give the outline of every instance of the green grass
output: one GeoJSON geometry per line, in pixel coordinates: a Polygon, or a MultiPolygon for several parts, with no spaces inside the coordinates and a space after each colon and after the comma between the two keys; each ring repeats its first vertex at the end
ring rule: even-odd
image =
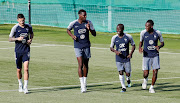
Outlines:
{"type": "MultiPolygon", "coordinates": [[[[29,70],[30,74],[29,84],[30,94],[25,95],[17,91],[18,87],[15,64],[14,53],[14,48],[6,49],[0,49],[0,78],[0,103],[19,103],[23,102],[32,103],[84,103],[82,102],[91,103],[114,103],[118,102],[129,103],[173,103],[179,103],[180,99],[180,78],[170,79],[173,77],[179,77],[180,73],[179,68],[180,48],[178,44],[180,39],[180,35],[171,35],[163,34],[165,42],[165,47],[159,51],[164,52],[178,53],[176,54],[160,53],[160,58],[161,68],[159,71],[158,78],[157,82],[155,86],[156,94],[151,94],[146,90],[141,90],[141,85],[142,81],[132,81],[132,88],[127,88],[127,93],[120,93],[121,87],[118,77],[118,74],[115,63],[115,53],[110,52],[109,48],[111,37],[116,33],[106,33],[98,32],[96,37],[90,37],[92,45],[92,47],[99,47],[97,48],[91,48],[91,52],[92,56],[89,63],[88,88],[88,92],[84,94],[80,93],[79,81],[77,71],[77,61],[74,52],[72,39],[68,35],[65,29],[54,27],[37,26],[33,26],[35,36],[32,44],[31,51],[31,58],[29,70]],[[53,46],[43,45],[46,44],[57,44],[53,46]],[[106,49],[97,49],[99,48],[108,48],[106,49]],[[168,79],[160,79],[162,78],[170,78],[168,79]],[[61,46],[66,45],[68,46],[61,46]]],[[[132,65],[132,80],[138,80],[142,79],[142,72],[141,68],[142,62],[142,56],[136,50],[131,61],[132,65]]],[[[2,42],[3,41],[7,41],[9,33],[13,25],[0,25],[0,48],[14,47],[14,43],[2,42]]],[[[137,47],[138,49],[139,34],[132,34],[137,47]]],[[[152,70],[150,73],[148,87],[149,87],[151,80],[152,74],[152,70]]]]}

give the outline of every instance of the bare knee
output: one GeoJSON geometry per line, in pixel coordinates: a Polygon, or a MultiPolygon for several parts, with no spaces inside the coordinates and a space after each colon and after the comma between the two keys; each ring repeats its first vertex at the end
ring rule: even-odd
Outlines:
{"type": "Polygon", "coordinates": [[[144,72],[143,77],[146,78],[147,78],[149,74],[149,70],[144,70],[144,72]]]}
{"type": "Polygon", "coordinates": [[[118,74],[123,75],[123,71],[122,70],[118,72],[120,73],[118,74]]]}

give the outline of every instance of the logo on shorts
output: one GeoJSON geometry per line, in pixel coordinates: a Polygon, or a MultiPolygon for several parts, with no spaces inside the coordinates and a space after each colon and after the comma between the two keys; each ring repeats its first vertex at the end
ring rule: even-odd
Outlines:
{"type": "Polygon", "coordinates": [[[79,37],[82,39],[86,38],[85,37],[85,35],[83,34],[79,37]]]}
{"type": "Polygon", "coordinates": [[[27,56],[30,58],[30,52],[28,52],[27,56]]]}

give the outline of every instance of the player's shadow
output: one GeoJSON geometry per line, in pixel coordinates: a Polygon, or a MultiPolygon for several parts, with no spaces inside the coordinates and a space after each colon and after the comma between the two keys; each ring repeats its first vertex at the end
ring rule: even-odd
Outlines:
{"type": "Polygon", "coordinates": [[[169,83],[158,83],[155,85],[157,85],[155,89],[157,90],[164,91],[180,91],[180,85],[173,85],[169,83]]]}
{"type": "MultiPolygon", "coordinates": [[[[61,87],[47,88],[46,87],[41,89],[42,88],[36,89],[31,89],[30,88],[29,93],[33,93],[44,92],[57,91],[68,90],[75,89],[79,89],[80,91],[80,86],[73,86],[69,87],[61,87]]],[[[100,91],[100,89],[96,89],[96,87],[105,88],[102,86],[106,86],[111,85],[113,84],[105,84],[101,85],[88,85],[87,88],[87,92],[96,91],[100,91]]]]}

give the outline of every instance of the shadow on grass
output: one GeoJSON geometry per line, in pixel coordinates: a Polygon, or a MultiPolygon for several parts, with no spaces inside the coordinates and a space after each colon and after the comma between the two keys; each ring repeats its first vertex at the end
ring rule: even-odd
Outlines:
{"type": "MultiPolygon", "coordinates": [[[[117,90],[121,90],[121,86],[119,83],[119,86],[115,86],[114,84],[102,84],[100,85],[88,85],[87,88],[87,92],[100,91],[106,91],[117,90]]],[[[68,87],[59,87],[45,88],[47,87],[40,89],[32,89],[28,92],[33,93],[43,92],[58,91],[67,90],[78,89],[80,92],[80,86],[72,86],[68,87]]],[[[171,83],[156,83],[155,90],[162,91],[180,91],[180,85],[171,85],[171,83]]],[[[134,84],[133,84],[131,88],[133,89],[131,90],[129,91],[141,91],[143,90],[141,86],[141,83],[136,83],[134,84]]],[[[148,85],[147,89],[144,90],[148,90],[151,84],[152,83],[148,83],[148,85]]]]}
{"type": "MultiPolygon", "coordinates": [[[[29,93],[33,93],[44,92],[57,91],[64,90],[79,89],[80,91],[80,86],[73,86],[69,87],[53,87],[55,88],[51,87],[53,88],[48,88],[44,87],[43,89],[43,86],[41,90],[41,88],[37,89],[39,88],[36,89],[33,89],[29,90],[29,93]]],[[[101,85],[88,85],[87,88],[87,92],[96,91],[101,91],[106,88],[103,87],[105,86],[114,85],[112,84],[105,84],[101,85]]],[[[110,88],[113,89],[117,89],[115,88],[110,88]]]]}

